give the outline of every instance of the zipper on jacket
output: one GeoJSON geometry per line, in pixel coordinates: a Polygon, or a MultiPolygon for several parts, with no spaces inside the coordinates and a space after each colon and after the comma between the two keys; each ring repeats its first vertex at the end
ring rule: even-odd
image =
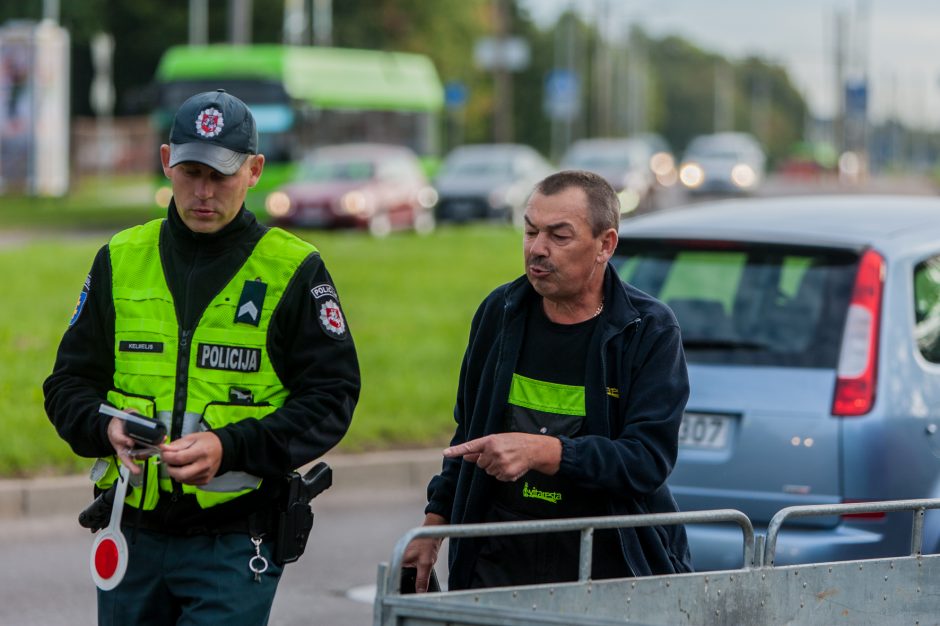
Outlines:
{"type": "MultiPolygon", "coordinates": [[[[624,558],[624,562],[631,577],[636,577],[635,569],[633,567],[627,553],[622,533],[625,529],[617,527],[616,532],[617,540],[624,558]]],[[[600,359],[602,378],[605,386],[608,384],[607,379],[607,362],[606,357],[607,345],[615,335],[610,335],[603,340],[600,350],[600,359]]],[[[620,333],[623,333],[632,328],[634,337],[641,321],[639,316],[624,326],[620,333]]],[[[614,512],[608,508],[608,513],[614,516],[614,512]]]]}
{"type": "MultiPolygon", "coordinates": [[[[194,331],[180,329],[177,356],[174,398],[171,431],[171,440],[177,440],[182,434],[182,430],[186,408],[186,403],[188,391],[188,369],[191,351],[191,340],[194,331]]],[[[181,493],[183,487],[175,480],[171,479],[174,495],[181,493]]]]}

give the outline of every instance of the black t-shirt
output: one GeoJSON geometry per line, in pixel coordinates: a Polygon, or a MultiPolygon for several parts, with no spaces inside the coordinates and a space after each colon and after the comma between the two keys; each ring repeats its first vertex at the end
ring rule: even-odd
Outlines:
{"type": "Polygon", "coordinates": [[[526,322],[526,332],[516,370],[518,374],[534,379],[549,382],[584,387],[585,367],[591,336],[597,324],[597,317],[575,324],[560,324],[551,321],[544,311],[541,300],[534,300],[527,313],[526,322]]]}
{"type": "MultiPolygon", "coordinates": [[[[540,299],[536,299],[527,311],[525,336],[515,371],[506,414],[505,431],[575,437],[583,434],[585,418],[584,395],[585,372],[591,339],[598,322],[597,317],[575,324],[566,325],[552,322],[545,314],[540,299]]],[[[577,532],[491,537],[482,540],[471,587],[484,587],[555,582],[577,579],[580,536],[577,532]]],[[[597,496],[597,491],[568,479],[548,475],[532,470],[514,482],[499,482],[495,484],[493,502],[485,521],[511,521],[600,516],[608,513],[604,499],[597,496]]],[[[592,578],[625,577],[629,573],[622,559],[615,556],[622,553],[616,531],[600,530],[595,533],[592,578]]]]}

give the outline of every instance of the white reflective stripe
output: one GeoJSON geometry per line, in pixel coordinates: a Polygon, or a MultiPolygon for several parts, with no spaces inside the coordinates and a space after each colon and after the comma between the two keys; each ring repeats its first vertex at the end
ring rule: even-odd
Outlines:
{"type": "MultiPolygon", "coordinates": [[[[184,414],[182,431],[181,436],[194,432],[199,432],[207,429],[201,421],[202,414],[188,412],[184,414]]],[[[172,433],[172,412],[167,411],[157,412],[157,420],[165,426],[168,433],[172,433]]],[[[162,463],[158,465],[159,471],[159,479],[170,479],[166,466],[162,463]]]]}
{"type": "Polygon", "coordinates": [[[90,477],[92,481],[96,483],[104,477],[111,464],[110,460],[98,458],[94,463],[90,472],[90,477]]]}
{"type": "Polygon", "coordinates": [[[200,487],[201,490],[212,492],[234,492],[252,488],[257,488],[261,480],[259,477],[244,472],[236,471],[232,471],[221,475],[213,479],[207,484],[200,487]]]}
{"type": "Polygon", "coordinates": [[[166,429],[166,433],[171,433],[172,419],[172,413],[168,411],[160,411],[156,413],[156,418],[166,429]]]}
{"type": "MultiPolygon", "coordinates": [[[[199,488],[202,490],[212,492],[236,492],[251,488],[257,488],[261,481],[259,477],[243,472],[234,471],[226,473],[215,478],[207,484],[199,488]]],[[[196,432],[202,432],[209,429],[202,420],[202,413],[185,412],[183,419],[183,425],[181,436],[196,432]]],[[[158,412],[157,419],[166,426],[167,432],[171,432],[172,412],[158,412]]],[[[163,464],[159,464],[160,478],[169,478],[166,468],[163,464]]]]}
{"type": "MultiPolygon", "coordinates": [[[[202,413],[185,412],[183,419],[183,425],[181,435],[182,436],[196,432],[202,432],[209,429],[202,423],[202,413]]],[[[168,433],[172,432],[172,413],[167,411],[157,413],[157,418],[166,428],[168,433]]]]}
{"type": "Polygon", "coordinates": [[[183,425],[181,433],[182,436],[193,433],[208,430],[208,429],[202,422],[202,414],[189,412],[185,412],[183,419],[183,425]]]}

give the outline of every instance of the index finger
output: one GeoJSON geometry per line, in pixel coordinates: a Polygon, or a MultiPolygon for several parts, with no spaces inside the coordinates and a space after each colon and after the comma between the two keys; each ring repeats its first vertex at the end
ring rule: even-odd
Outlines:
{"type": "Polygon", "coordinates": [[[446,448],[443,452],[443,456],[450,458],[462,456],[470,454],[481,453],[483,444],[481,443],[486,437],[476,439],[454,446],[446,448]]]}

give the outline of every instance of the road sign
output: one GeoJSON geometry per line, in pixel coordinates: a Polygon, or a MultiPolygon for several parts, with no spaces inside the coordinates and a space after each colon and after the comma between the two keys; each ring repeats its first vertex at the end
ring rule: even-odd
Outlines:
{"type": "Polygon", "coordinates": [[[546,114],[550,119],[566,121],[573,119],[578,113],[580,109],[580,86],[578,76],[573,70],[563,69],[554,69],[547,74],[544,87],[543,107],[546,114]]]}
{"type": "Polygon", "coordinates": [[[445,107],[450,110],[459,109],[465,106],[468,96],[468,92],[465,84],[459,81],[448,81],[444,86],[444,91],[445,107]]]}
{"type": "Polygon", "coordinates": [[[528,42],[520,37],[497,38],[491,37],[485,37],[477,40],[474,47],[474,59],[478,67],[486,71],[497,70],[519,71],[524,69],[529,65],[530,57],[530,48],[528,42]]]}
{"type": "Polygon", "coordinates": [[[845,84],[845,101],[846,113],[851,116],[864,116],[868,108],[868,87],[866,81],[861,80],[857,81],[850,81],[845,84]]]}

